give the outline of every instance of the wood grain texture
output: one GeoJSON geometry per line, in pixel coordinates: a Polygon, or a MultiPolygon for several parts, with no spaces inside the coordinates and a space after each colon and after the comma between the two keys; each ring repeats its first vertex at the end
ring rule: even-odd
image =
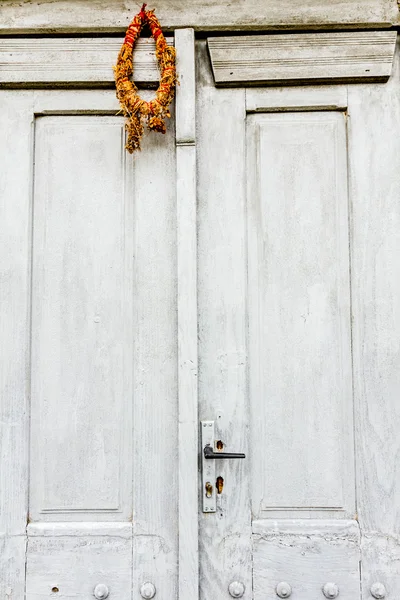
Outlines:
{"type": "MultiPolygon", "coordinates": [[[[199,45],[197,68],[199,83],[197,102],[198,166],[198,257],[199,353],[199,403],[201,420],[216,420],[216,439],[222,441],[227,451],[247,452],[249,448],[246,361],[246,326],[245,189],[244,181],[245,157],[245,117],[244,90],[217,90],[214,86],[204,43],[199,45]]],[[[249,465],[247,460],[218,461],[216,475],[224,478],[223,492],[217,496],[217,513],[200,515],[200,596],[202,600],[228,598],[228,586],[234,580],[244,582],[246,589],[243,599],[252,599],[249,476],[249,465]]]]}
{"type": "Polygon", "coordinates": [[[28,480],[28,457],[29,359],[30,310],[29,306],[30,280],[31,171],[32,161],[32,94],[27,91],[16,98],[8,92],[2,92],[1,97],[0,138],[1,168],[0,191],[0,211],[2,216],[0,224],[0,338],[2,342],[0,348],[0,534],[24,534],[27,520],[28,480]]]}
{"type": "MultiPolygon", "coordinates": [[[[120,106],[114,91],[106,90],[96,90],[91,89],[83,90],[79,89],[79,101],[77,105],[77,90],[73,89],[65,90],[53,90],[45,92],[38,90],[33,93],[33,110],[35,115],[40,116],[44,115],[48,116],[59,115],[102,115],[115,116],[119,114],[120,106]],[[95,100],[93,95],[95,90],[95,100]]],[[[151,99],[152,94],[145,90],[142,93],[144,98],[151,99]]],[[[18,90],[19,95],[22,90],[18,90]]]]}
{"type": "Polygon", "coordinates": [[[179,433],[179,598],[187,597],[194,600],[198,599],[199,587],[198,518],[198,402],[197,311],[197,210],[195,124],[196,107],[195,102],[195,42],[193,29],[176,30],[175,43],[177,51],[177,69],[180,83],[176,91],[176,145],[177,219],[178,320],[179,433]]]}
{"type": "Polygon", "coordinates": [[[254,543],[254,600],[262,600],[276,597],[276,586],[283,581],[289,583],[292,588],[294,598],[305,600],[312,598],[323,598],[322,587],[329,582],[335,583],[339,589],[339,597],[345,600],[355,600],[360,597],[359,574],[360,549],[359,530],[357,521],[330,521],[310,519],[292,520],[287,519],[278,521],[253,521],[254,543]]]}
{"type": "Polygon", "coordinates": [[[195,142],[195,131],[196,123],[195,114],[196,74],[195,72],[194,29],[182,29],[175,32],[175,45],[177,53],[177,71],[179,83],[176,89],[176,140],[177,144],[189,144],[195,142]]]}
{"type": "Polygon", "coordinates": [[[347,86],[341,85],[326,86],[322,85],[317,87],[311,86],[285,87],[263,88],[246,88],[246,112],[285,112],[302,111],[335,110],[346,110],[348,105],[347,96],[347,86]]]}
{"type": "MultiPolygon", "coordinates": [[[[400,22],[397,0],[332,0],[328,3],[324,0],[305,0],[299,4],[289,0],[230,0],[225,4],[192,0],[188,3],[181,0],[159,0],[157,4],[157,14],[164,28],[171,29],[187,27],[205,31],[218,30],[259,30],[263,31],[285,29],[357,28],[382,27],[387,28],[400,22]]],[[[55,2],[51,0],[2,0],[1,12],[0,32],[4,34],[16,33],[67,32],[123,32],[138,11],[138,4],[132,0],[76,0],[72,3],[68,0],[59,0],[55,2]]]]}
{"type": "Polygon", "coordinates": [[[90,532],[84,527],[73,529],[53,524],[37,528],[29,529],[27,556],[27,582],[26,599],[33,600],[54,596],[61,599],[75,598],[85,600],[92,600],[95,586],[100,583],[107,585],[110,591],[110,597],[114,596],[122,600],[132,600],[132,524],[127,523],[118,528],[112,526],[109,531],[106,526],[90,532]]]}
{"type": "Polygon", "coordinates": [[[134,392],[133,415],[133,494],[134,498],[133,589],[137,597],[139,586],[148,580],[156,586],[158,599],[167,600],[178,596],[178,512],[179,508],[178,449],[178,362],[177,297],[177,245],[175,120],[174,113],[168,122],[166,136],[147,131],[143,139],[142,151],[134,156],[134,176],[132,198],[134,205],[135,244],[134,251],[134,287],[135,291],[133,329],[134,350],[133,363],[134,392]]]}
{"type": "Polygon", "coordinates": [[[132,382],[133,242],[132,185],[132,161],[127,160],[125,149],[124,118],[109,116],[58,116],[38,117],[35,128],[35,165],[33,231],[32,352],[30,519],[35,520],[97,520],[100,512],[104,519],[124,519],[132,516],[131,483],[132,382]]]}
{"type": "Polygon", "coordinates": [[[319,112],[256,114],[247,117],[248,245],[249,376],[253,442],[259,459],[253,461],[252,486],[253,514],[266,517],[304,511],[306,516],[313,511],[345,511],[349,516],[354,514],[354,459],[351,354],[346,125],[344,112],[319,112]]]}
{"type": "Polygon", "coordinates": [[[208,39],[208,46],[216,85],[244,85],[259,84],[270,85],[320,82],[361,81],[387,81],[391,72],[396,39],[396,31],[372,31],[370,32],[345,32],[305,34],[217,37],[208,39]]]}
{"type": "Polygon", "coordinates": [[[386,586],[390,598],[396,598],[400,593],[400,466],[398,458],[400,450],[400,369],[400,262],[400,207],[399,202],[400,172],[400,80],[399,47],[397,49],[393,76],[385,86],[362,86],[349,89],[350,137],[349,135],[352,214],[352,274],[354,330],[353,339],[356,409],[358,512],[362,535],[362,582],[364,597],[369,598],[370,586],[377,580],[386,586]]]}
{"type": "Polygon", "coordinates": [[[25,590],[25,577],[26,549],[27,539],[25,534],[10,536],[0,534],[0,597],[5,600],[18,600],[24,598],[25,590]]]}
{"type": "MultiPolygon", "coordinates": [[[[0,87],[15,87],[42,85],[68,85],[68,86],[88,84],[92,86],[105,85],[114,85],[114,74],[113,70],[123,39],[98,38],[42,39],[9,39],[0,39],[0,87]]],[[[155,41],[151,38],[140,38],[136,44],[134,53],[133,74],[134,81],[139,84],[156,84],[160,77],[158,65],[155,56],[155,41]]],[[[168,44],[173,45],[173,38],[167,38],[168,44]]]]}
{"type": "MultiPolygon", "coordinates": [[[[39,334],[35,309],[35,358],[39,342],[44,339],[48,350],[41,363],[41,382],[35,363],[36,400],[48,394],[47,407],[32,403],[32,422],[38,423],[42,411],[44,435],[31,441],[39,453],[32,455],[33,481],[40,470],[40,452],[46,448],[45,438],[53,436],[50,451],[60,471],[50,470],[46,484],[68,505],[61,507],[65,514],[52,514],[53,523],[42,523],[47,516],[37,513],[42,522],[29,527],[27,597],[34,599],[51,595],[51,588],[60,586],[60,597],[91,599],[96,583],[106,583],[119,598],[130,598],[146,580],[155,582],[158,597],[165,600],[176,597],[178,585],[178,448],[176,252],[176,180],[174,119],[170,121],[167,136],[147,135],[144,140],[144,152],[136,158],[126,157],[131,175],[124,193],[122,118],[117,116],[118,104],[113,91],[39,91],[2,92],[2,161],[1,190],[2,214],[1,248],[2,340],[1,383],[1,532],[0,585],[1,595],[8,600],[19,600],[24,594],[28,467],[29,326],[32,168],[33,163],[31,130],[35,112],[50,115],[37,117],[59,127],[64,135],[53,136],[47,164],[42,138],[37,138],[36,176],[40,174],[45,212],[38,196],[34,223],[34,285],[43,280],[56,282],[61,270],[66,286],[54,309],[73,303],[73,313],[54,321],[39,334]],[[110,499],[110,486],[118,485],[118,474],[107,472],[114,450],[121,443],[121,465],[130,488],[128,496],[123,490],[119,498],[129,510],[111,517],[126,521],[102,525],[108,513],[98,514],[110,499]],[[104,383],[89,392],[83,417],[75,422],[87,431],[70,429],[73,412],[69,399],[57,404],[57,393],[78,388],[85,398],[85,384],[90,380],[104,383]],[[130,425],[129,412],[133,409],[132,452],[124,444],[124,436],[115,428],[120,408],[111,400],[117,397],[123,369],[123,429],[130,425]],[[89,462],[94,465],[94,473],[82,473],[73,496],[72,481],[63,480],[64,498],[59,494],[60,480],[66,472],[72,479],[80,474],[70,467],[81,448],[80,469],[89,462]],[[85,323],[89,313],[76,307],[78,287],[81,291],[81,309],[96,301],[105,307],[113,297],[113,313],[109,309],[85,323]],[[111,346],[103,336],[93,337],[91,327],[102,326],[102,318],[116,326],[111,346]],[[52,242],[52,264],[38,261],[39,240],[52,242]],[[92,500],[92,511],[68,513],[68,507],[92,500]],[[93,448],[99,439],[110,442],[98,451],[104,459],[101,468],[93,448]],[[69,335],[58,344],[57,332],[69,324],[69,335]],[[56,520],[73,518],[68,530],[56,520]],[[101,428],[113,430],[111,438],[101,437],[101,428]],[[61,391],[57,387],[70,368],[77,370],[64,379],[61,391]],[[89,362],[87,347],[98,350],[89,362]],[[104,399],[115,409],[105,414],[104,399]],[[133,508],[126,503],[133,492],[133,508]],[[107,278],[101,278],[102,268],[107,269],[107,278]],[[124,328],[116,324],[122,314],[124,328]],[[72,121],[85,127],[71,128],[72,121]],[[97,401],[99,410],[89,413],[97,401]],[[105,361],[99,373],[99,358],[105,361]],[[94,281],[96,290],[86,288],[94,281]],[[106,369],[113,362],[113,374],[106,369]],[[52,373],[50,361],[57,362],[52,373]],[[102,224],[103,217],[107,222],[106,232],[102,224]],[[80,287],[75,280],[81,274],[80,287]]],[[[36,285],[34,307],[47,304],[57,291],[57,286],[48,285],[42,294],[36,285]]],[[[31,491],[32,508],[41,506],[34,500],[38,487],[31,491]]]]}
{"type": "Polygon", "coordinates": [[[0,94],[1,111],[0,116],[0,154],[1,158],[0,179],[0,351],[0,597],[6,600],[16,600],[24,597],[25,583],[25,556],[28,501],[29,445],[29,352],[30,314],[29,304],[30,288],[30,251],[32,136],[32,94],[26,91],[18,97],[3,91],[0,94]]]}

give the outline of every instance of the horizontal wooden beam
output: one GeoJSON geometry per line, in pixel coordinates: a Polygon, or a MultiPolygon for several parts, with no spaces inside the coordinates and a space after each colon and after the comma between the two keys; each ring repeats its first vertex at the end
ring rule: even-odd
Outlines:
{"type": "MultiPolygon", "coordinates": [[[[226,2],[216,2],[200,0],[158,0],[154,4],[163,27],[170,30],[185,27],[192,27],[198,31],[270,31],[286,29],[295,30],[307,30],[341,28],[388,28],[399,24],[398,0],[304,0],[297,2],[290,0],[226,0],[226,2]]],[[[0,34],[36,33],[111,33],[124,31],[134,15],[139,10],[140,2],[132,0],[0,0],[0,34]]]]}
{"type": "Polygon", "coordinates": [[[208,46],[216,85],[250,85],[259,84],[268,85],[324,82],[329,83],[352,81],[387,81],[391,73],[396,41],[396,31],[369,31],[359,32],[345,32],[275,35],[232,36],[208,38],[208,46]]]}
{"type": "MultiPolygon", "coordinates": [[[[101,38],[73,38],[66,39],[58,38],[0,38],[0,86],[7,87],[54,84],[59,86],[64,84],[89,85],[108,85],[114,83],[113,66],[116,64],[118,53],[124,38],[101,38]]],[[[134,51],[134,82],[147,85],[159,82],[160,75],[155,55],[155,44],[153,38],[140,38],[134,51]]],[[[173,38],[166,38],[169,44],[173,45],[173,38]]]]}

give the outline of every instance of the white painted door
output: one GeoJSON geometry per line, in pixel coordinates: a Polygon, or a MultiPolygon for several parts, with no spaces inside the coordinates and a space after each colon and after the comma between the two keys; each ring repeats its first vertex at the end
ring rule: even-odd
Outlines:
{"type": "MultiPolygon", "coordinates": [[[[6,91],[1,93],[1,187],[2,367],[1,509],[2,527],[2,599],[23,600],[25,572],[27,599],[92,598],[97,585],[108,587],[109,597],[121,600],[141,597],[139,589],[146,581],[155,586],[159,598],[177,597],[178,559],[177,449],[178,445],[176,280],[176,192],[174,123],[172,119],[166,136],[146,136],[144,152],[133,158],[124,150],[124,118],[118,115],[118,105],[113,91],[6,91]]],[[[105,598],[105,587],[99,587],[96,598],[105,598]]]]}
{"type": "MultiPolygon", "coordinates": [[[[0,575],[0,596],[8,600],[94,598],[125,599],[153,596],[162,599],[196,600],[200,570],[200,600],[236,597],[257,600],[291,596],[295,599],[397,597],[400,593],[398,468],[400,292],[397,256],[399,252],[400,94],[398,59],[388,84],[280,89],[215,89],[204,44],[199,43],[197,133],[197,261],[196,257],[194,83],[192,66],[193,32],[176,32],[188,41],[181,56],[176,128],[172,119],[166,136],[146,135],[143,152],[132,159],[123,149],[123,124],[113,90],[2,90],[0,118],[0,332],[0,575]],[[246,460],[218,461],[217,513],[202,514],[203,487],[197,484],[197,332],[199,357],[199,418],[215,421],[217,440],[226,452],[246,452],[246,460]],[[200,499],[199,561],[197,551],[197,491],[200,499]],[[196,320],[196,270],[198,285],[198,314],[196,320]]],[[[92,59],[74,49],[86,67],[71,69],[70,43],[61,71],[51,68],[45,75],[64,78],[74,72],[79,83],[112,79],[108,49],[102,59],[107,72],[92,70],[92,59]]],[[[42,45],[30,83],[44,82],[46,51],[42,45]]]]}
{"type": "MultiPolygon", "coordinates": [[[[115,39],[31,39],[1,40],[0,86],[15,87],[16,71],[20,89],[0,89],[0,597],[9,600],[92,598],[115,600],[194,597],[198,591],[197,494],[196,297],[195,224],[194,73],[194,32],[183,28],[167,41],[177,47],[180,83],[166,135],[144,135],[142,152],[131,156],[125,151],[125,121],[115,96],[113,68],[121,42],[115,39]]],[[[153,39],[142,39],[135,50],[133,71],[142,83],[141,96],[149,100],[155,93],[142,87],[160,79],[153,39]]]]}
{"type": "Polygon", "coordinates": [[[286,88],[216,89],[204,43],[198,53],[198,232],[199,392],[200,419],[216,421],[215,439],[226,452],[246,452],[246,460],[215,461],[219,484],[216,513],[200,514],[200,598],[206,600],[239,597],[255,600],[291,597],[295,600],[393,598],[400,595],[398,428],[400,424],[399,382],[400,294],[399,280],[400,94],[398,57],[388,84],[286,88]]]}

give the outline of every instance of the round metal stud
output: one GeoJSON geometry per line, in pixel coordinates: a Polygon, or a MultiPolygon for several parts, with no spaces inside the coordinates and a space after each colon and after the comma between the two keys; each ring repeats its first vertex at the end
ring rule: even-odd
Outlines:
{"type": "Polygon", "coordinates": [[[379,582],[375,582],[371,587],[370,591],[372,596],[377,599],[382,599],[386,597],[387,593],[385,586],[381,583],[379,582]]]}
{"type": "Polygon", "coordinates": [[[94,589],[93,593],[94,597],[98,600],[102,600],[106,599],[109,595],[109,591],[108,587],[104,584],[98,584],[94,589]]]}
{"type": "Polygon", "coordinates": [[[142,598],[147,599],[153,599],[156,594],[156,590],[155,585],[149,582],[144,582],[146,583],[143,583],[140,589],[140,591],[142,598]]]}
{"type": "Polygon", "coordinates": [[[339,594],[339,590],[338,586],[334,583],[329,582],[324,585],[323,590],[324,596],[329,599],[333,599],[337,597],[339,594]]]}
{"type": "Polygon", "coordinates": [[[281,598],[288,598],[290,597],[292,593],[292,589],[290,585],[286,582],[280,582],[276,587],[276,594],[281,598]]]}
{"type": "Polygon", "coordinates": [[[242,582],[234,581],[235,582],[231,582],[228,588],[229,594],[234,598],[239,598],[243,596],[245,592],[245,586],[242,582]]]}

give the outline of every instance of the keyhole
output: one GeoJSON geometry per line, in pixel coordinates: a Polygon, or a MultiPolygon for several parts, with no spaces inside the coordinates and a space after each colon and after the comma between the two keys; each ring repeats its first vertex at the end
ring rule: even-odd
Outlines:
{"type": "Polygon", "coordinates": [[[206,496],[207,498],[211,498],[212,496],[213,491],[213,487],[211,483],[210,482],[206,482],[205,486],[206,496]]]}

